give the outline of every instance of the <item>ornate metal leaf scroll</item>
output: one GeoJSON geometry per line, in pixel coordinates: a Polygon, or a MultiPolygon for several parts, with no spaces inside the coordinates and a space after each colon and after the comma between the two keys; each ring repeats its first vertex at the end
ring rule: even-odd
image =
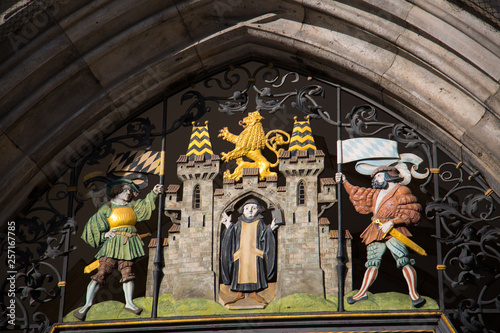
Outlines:
{"type": "Polygon", "coordinates": [[[229,115],[247,112],[251,95],[255,95],[256,110],[274,113],[282,110],[287,102],[293,107],[314,118],[318,118],[322,116],[326,119],[331,119],[327,111],[322,111],[322,115],[318,114],[321,107],[316,100],[317,97],[324,97],[324,89],[319,85],[308,85],[292,91],[285,91],[275,92],[275,90],[299,81],[300,75],[294,72],[288,72],[282,75],[280,70],[272,64],[266,65],[260,65],[255,69],[251,70],[244,66],[231,66],[218,77],[212,77],[203,81],[203,88],[217,88],[217,93],[227,92],[227,96],[214,95],[206,96],[200,92],[190,90],[182,96],[181,101],[194,100],[188,107],[185,114],[173,128],[177,128],[181,125],[187,126],[202,117],[204,113],[208,112],[212,109],[207,106],[208,102],[216,103],[218,111],[229,115]],[[196,113],[191,112],[196,109],[196,113]]]}
{"type": "Polygon", "coordinates": [[[438,239],[443,245],[443,263],[446,267],[443,273],[447,285],[457,292],[450,298],[456,309],[446,308],[460,324],[461,330],[465,332],[495,332],[498,327],[497,317],[500,312],[499,294],[500,288],[500,218],[498,214],[498,201],[487,187],[480,185],[481,179],[477,173],[467,176],[461,165],[447,162],[440,165],[441,173],[439,177],[439,181],[446,184],[449,190],[440,198],[426,206],[426,215],[436,218],[443,235],[438,239]]]}

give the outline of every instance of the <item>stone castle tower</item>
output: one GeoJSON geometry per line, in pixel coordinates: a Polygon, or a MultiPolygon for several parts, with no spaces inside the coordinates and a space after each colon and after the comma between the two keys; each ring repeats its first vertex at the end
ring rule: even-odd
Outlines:
{"type": "MultiPolygon", "coordinates": [[[[232,214],[244,200],[253,197],[261,201],[274,216],[282,216],[283,223],[277,231],[277,270],[276,297],[280,298],[299,293],[305,293],[321,296],[337,294],[337,235],[333,229],[330,233],[328,219],[321,216],[323,211],[336,203],[336,185],[332,178],[317,179],[324,167],[324,153],[316,148],[309,120],[298,121],[296,117],[288,151],[283,151],[279,157],[279,170],[286,179],[286,186],[278,186],[278,177],[267,177],[265,181],[259,181],[259,170],[255,168],[244,169],[241,182],[224,179],[222,188],[214,188],[213,181],[220,171],[219,156],[213,154],[207,123],[203,126],[194,126],[186,155],[181,155],[177,161],[177,175],[183,183],[182,194],[180,185],[169,185],[166,192],[165,214],[172,219],[173,225],[164,244],[164,275],[160,289],[160,294],[170,293],[176,299],[195,297],[217,300],[219,289],[219,254],[222,229],[220,221],[224,213],[232,214]]],[[[150,245],[147,296],[152,296],[155,238],[150,245]]],[[[349,259],[347,264],[349,273],[346,282],[346,291],[352,288],[349,259]]],[[[346,232],[347,254],[351,253],[350,234],[346,232]]]]}
{"type": "MultiPolygon", "coordinates": [[[[213,299],[215,294],[214,283],[216,278],[213,265],[213,244],[212,237],[215,227],[213,221],[213,181],[219,171],[219,156],[213,154],[207,123],[203,126],[193,126],[191,137],[186,155],[181,155],[177,161],[177,175],[183,183],[182,198],[180,198],[180,185],[171,185],[167,187],[165,198],[165,213],[173,220],[173,225],[169,231],[168,239],[164,248],[164,276],[160,288],[160,294],[168,293],[173,295],[175,299],[198,297],[213,299]]],[[[152,295],[153,285],[152,272],[149,268],[148,274],[147,295],[152,295]]],[[[149,267],[153,265],[154,255],[150,255],[149,267]]]]}

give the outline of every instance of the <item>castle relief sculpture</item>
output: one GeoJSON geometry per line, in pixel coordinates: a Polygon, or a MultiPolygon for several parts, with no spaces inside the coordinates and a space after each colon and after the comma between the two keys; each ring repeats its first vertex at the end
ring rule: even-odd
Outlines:
{"type": "MultiPolygon", "coordinates": [[[[146,299],[154,295],[154,286],[158,286],[159,295],[172,295],[172,300],[203,299],[217,303],[232,311],[267,308],[272,303],[293,295],[308,295],[322,299],[339,295],[338,257],[339,237],[343,240],[346,255],[344,292],[353,294],[345,299],[348,305],[357,306],[369,298],[368,291],[376,279],[384,252],[390,251],[407,282],[412,306],[416,308],[424,306],[427,300],[417,292],[417,276],[409,248],[425,256],[425,251],[410,240],[411,234],[407,228],[419,224],[422,208],[407,186],[412,177],[423,177],[412,168],[411,172],[406,166],[408,161],[419,162],[412,154],[397,154],[396,143],[390,140],[361,138],[342,141],[339,164],[357,161],[356,170],[365,176],[372,173],[372,189],[352,185],[340,171],[332,178],[318,178],[324,168],[325,154],[316,147],[309,116],[302,120],[295,117],[291,134],[281,130],[264,131],[264,118],[257,110],[250,113],[238,123],[244,128],[239,135],[231,134],[226,126],[219,130],[219,137],[236,145],[232,151],[220,155],[214,154],[207,121],[204,126],[194,123],[186,154],[177,159],[177,176],[183,185],[171,184],[165,187],[164,216],[172,221],[163,243],[152,242],[149,247],[146,299]],[[324,213],[337,203],[337,185],[342,183],[355,209],[362,214],[373,214],[371,223],[360,236],[367,249],[366,270],[360,290],[352,291],[351,235],[348,230],[340,236],[324,213]],[[155,284],[155,253],[162,250],[162,282],[155,284]],[[220,162],[236,161],[236,169],[220,171],[220,162]],[[274,154],[277,160],[272,164],[263,155],[265,148],[274,154]],[[215,186],[214,179],[221,176],[223,185],[215,186]],[[383,157],[371,165],[369,160],[383,157]]],[[[140,192],[133,180],[121,178],[108,183],[106,190],[108,201],[100,200],[101,206],[85,225],[82,236],[84,241],[99,250],[95,262],[86,267],[86,273],[98,269],[87,288],[85,305],[72,313],[79,320],[85,320],[97,292],[115,267],[121,272],[125,301],[124,309],[138,316],[143,311],[132,299],[134,284],[133,262],[145,255],[141,235],[137,234],[136,223],[149,220],[159,193],[163,193],[164,189],[159,183],[143,200],[132,200],[140,192]]],[[[162,174],[161,153],[143,151],[123,154],[112,161],[109,170],[162,174]]]]}
{"type": "MultiPolygon", "coordinates": [[[[180,186],[168,186],[165,205],[167,216],[176,216],[173,227],[169,231],[168,246],[164,248],[165,265],[161,288],[161,294],[172,294],[175,300],[191,297],[199,297],[217,301],[230,310],[262,309],[275,300],[298,293],[308,293],[320,297],[336,293],[337,281],[335,262],[337,240],[329,230],[329,220],[323,217],[321,227],[319,221],[322,213],[336,202],[334,179],[318,179],[319,175],[323,169],[324,153],[316,149],[309,118],[300,121],[296,116],[291,134],[281,130],[264,131],[262,122],[264,118],[259,111],[251,112],[238,123],[244,129],[237,135],[230,133],[227,127],[219,130],[219,137],[234,144],[234,149],[219,156],[213,153],[208,124],[204,126],[194,124],[187,152],[177,160],[177,174],[183,185],[181,198],[180,186]],[[223,172],[223,188],[214,188],[213,179],[220,174],[220,162],[236,161],[236,169],[223,172]],[[263,155],[266,148],[278,158],[274,163],[269,162],[263,155]],[[279,177],[284,177],[284,186],[278,186],[279,177]]],[[[150,273],[148,281],[154,279],[150,273]]]]}

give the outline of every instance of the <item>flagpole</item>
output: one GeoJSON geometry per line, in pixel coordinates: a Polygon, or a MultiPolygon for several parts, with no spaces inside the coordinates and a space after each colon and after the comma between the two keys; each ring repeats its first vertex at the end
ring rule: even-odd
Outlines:
{"type": "MultiPolygon", "coordinates": [[[[161,237],[162,219],[164,208],[164,199],[163,192],[159,193],[158,216],[157,232],[156,243],[156,251],[154,261],[153,281],[154,285],[151,318],[157,318],[157,314],[159,294],[162,275],[162,271],[163,255],[161,237]]],[[[163,112],[162,131],[161,154],[160,181],[158,182],[164,186],[165,160],[166,138],[167,105],[167,101],[166,98],[163,102],[163,112]]]]}
{"type": "MultiPolygon", "coordinates": [[[[337,182],[337,194],[338,216],[338,249],[337,254],[338,294],[338,308],[339,312],[344,312],[344,288],[346,272],[346,267],[345,263],[346,259],[344,241],[344,233],[342,219],[342,182],[337,182]]],[[[337,159],[337,172],[342,173],[342,160],[343,156],[342,145],[342,140],[341,101],[341,90],[339,86],[337,89],[337,153],[339,157],[337,159]]]]}

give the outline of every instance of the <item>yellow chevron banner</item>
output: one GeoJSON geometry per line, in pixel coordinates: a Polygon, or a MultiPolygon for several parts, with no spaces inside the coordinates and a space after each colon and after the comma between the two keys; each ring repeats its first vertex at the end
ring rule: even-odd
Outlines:
{"type": "Polygon", "coordinates": [[[191,140],[194,137],[196,137],[200,139],[201,140],[205,139],[209,136],[208,135],[205,131],[193,131],[191,136],[191,140]]]}
{"type": "Polygon", "coordinates": [[[192,153],[189,155],[186,156],[192,156],[197,155],[195,156],[205,155],[207,155],[205,156],[210,155],[210,156],[214,154],[213,153],[211,149],[209,148],[205,148],[201,150],[199,150],[195,153],[197,154],[192,153]]]}
{"type": "Polygon", "coordinates": [[[191,148],[196,147],[200,149],[202,149],[202,147],[211,147],[211,143],[210,140],[205,139],[202,141],[193,141],[189,143],[188,150],[191,150],[191,148]]]}
{"type": "Polygon", "coordinates": [[[294,127],[294,133],[306,133],[311,134],[311,127],[308,125],[303,127],[298,126],[294,127]]]}
{"type": "Polygon", "coordinates": [[[311,150],[316,150],[316,146],[312,144],[308,144],[304,146],[300,146],[296,145],[291,148],[290,151],[306,150],[313,149],[311,150]]]}
{"type": "Polygon", "coordinates": [[[208,122],[206,122],[204,126],[195,126],[194,122],[191,136],[186,155],[190,157],[190,158],[194,158],[194,156],[207,155],[213,155],[212,144],[211,146],[210,136],[208,130],[208,122]]]}
{"type": "Polygon", "coordinates": [[[314,139],[311,135],[307,135],[303,137],[296,136],[292,137],[290,145],[294,145],[295,142],[298,142],[302,144],[307,142],[307,143],[315,145],[314,144],[314,139]]]}
{"type": "Polygon", "coordinates": [[[305,121],[297,121],[297,116],[293,119],[295,120],[292,135],[290,140],[289,151],[293,152],[299,150],[316,150],[316,147],[312,133],[312,128],[311,130],[309,118],[305,121]]]}

